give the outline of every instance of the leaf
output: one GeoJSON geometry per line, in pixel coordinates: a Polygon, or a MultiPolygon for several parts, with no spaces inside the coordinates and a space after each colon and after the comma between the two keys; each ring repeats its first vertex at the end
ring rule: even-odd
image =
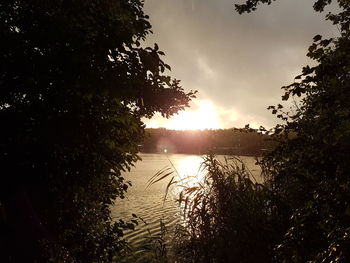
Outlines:
{"type": "Polygon", "coordinates": [[[313,39],[314,42],[316,42],[322,39],[322,36],[318,34],[319,35],[316,35],[313,39]]]}
{"type": "Polygon", "coordinates": [[[324,47],[328,46],[332,41],[332,38],[324,40],[323,39],[320,43],[320,45],[322,45],[324,47]]]}
{"type": "Polygon", "coordinates": [[[287,101],[289,98],[289,93],[287,93],[283,95],[282,98],[283,101],[287,101]]]}
{"type": "Polygon", "coordinates": [[[179,195],[179,204],[180,206],[183,200],[183,190],[182,190],[179,195]]]}
{"type": "Polygon", "coordinates": [[[149,186],[154,184],[162,180],[172,174],[173,174],[173,171],[169,172],[157,179],[149,183],[147,187],[149,187],[149,186]]]}
{"type": "Polygon", "coordinates": [[[170,71],[171,71],[171,67],[167,64],[164,64],[164,67],[168,69],[170,71]]]}
{"type": "Polygon", "coordinates": [[[159,47],[157,43],[155,43],[154,46],[155,51],[158,51],[159,49],[159,47]]]}
{"type": "Polygon", "coordinates": [[[148,180],[148,184],[149,184],[156,178],[163,173],[171,169],[170,167],[165,167],[160,170],[148,180]]]}
{"type": "Polygon", "coordinates": [[[169,189],[171,185],[177,183],[177,181],[173,181],[174,179],[174,175],[169,182],[166,187],[164,198],[163,202],[164,201],[165,202],[168,192],[169,189]]]}
{"type": "Polygon", "coordinates": [[[126,226],[126,228],[131,230],[135,230],[135,225],[132,223],[127,223],[126,226]]]}

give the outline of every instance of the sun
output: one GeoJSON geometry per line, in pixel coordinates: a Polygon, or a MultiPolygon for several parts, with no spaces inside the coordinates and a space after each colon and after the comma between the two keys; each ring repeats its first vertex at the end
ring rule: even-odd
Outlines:
{"type": "Polygon", "coordinates": [[[211,101],[207,100],[199,100],[194,102],[195,104],[193,108],[186,111],[181,111],[176,115],[172,117],[166,125],[165,128],[169,129],[182,130],[197,130],[212,129],[216,129],[220,128],[220,124],[219,115],[214,105],[211,101]]]}
{"type": "MultiPolygon", "coordinates": [[[[192,100],[190,108],[186,108],[186,110],[182,111],[172,116],[168,119],[161,117],[161,115],[157,114],[151,119],[145,119],[143,120],[147,128],[165,128],[171,130],[196,130],[215,129],[219,129],[237,126],[242,122],[240,114],[233,108],[227,108],[214,104],[211,100],[205,99],[197,99],[193,101],[192,100]]],[[[252,123],[248,120],[245,120],[243,124],[252,123]]]]}

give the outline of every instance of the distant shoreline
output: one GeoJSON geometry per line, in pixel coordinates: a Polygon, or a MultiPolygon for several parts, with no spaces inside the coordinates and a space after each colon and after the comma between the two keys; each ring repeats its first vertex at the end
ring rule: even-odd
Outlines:
{"type": "Polygon", "coordinates": [[[200,153],[190,152],[166,152],[168,153],[160,152],[149,152],[141,151],[138,153],[143,154],[156,154],[169,155],[176,154],[193,155],[207,155],[211,154],[218,155],[235,156],[242,156],[251,157],[255,157],[259,158],[264,156],[262,154],[258,155],[254,154],[245,154],[227,153],[209,152],[200,153]]]}
{"type": "Polygon", "coordinates": [[[248,156],[261,157],[266,150],[270,148],[269,136],[260,133],[255,130],[239,129],[234,128],[228,129],[195,131],[187,130],[182,131],[176,130],[169,130],[161,128],[157,129],[146,129],[146,135],[144,141],[139,147],[139,151],[143,153],[171,153],[188,154],[205,155],[211,153],[217,155],[225,155],[248,156]]]}

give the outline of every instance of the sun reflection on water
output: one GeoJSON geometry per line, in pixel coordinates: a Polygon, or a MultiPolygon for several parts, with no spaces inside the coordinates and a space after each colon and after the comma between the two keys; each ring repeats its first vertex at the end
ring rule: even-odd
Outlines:
{"type": "Polygon", "coordinates": [[[205,173],[205,169],[203,165],[202,166],[203,160],[203,158],[199,156],[189,156],[185,158],[184,158],[178,163],[174,165],[175,170],[176,169],[178,185],[175,190],[176,193],[180,193],[184,188],[185,187],[192,187],[197,186],[203,181],[205,173]]]}

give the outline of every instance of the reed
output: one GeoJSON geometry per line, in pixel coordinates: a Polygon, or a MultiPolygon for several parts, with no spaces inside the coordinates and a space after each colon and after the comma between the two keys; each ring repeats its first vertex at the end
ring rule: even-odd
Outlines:
{"type": "Polygon", "coordinates": [[[240,159],[236,157],[227,158],[222,164],[212,156],[207,156],[203,163],[203,168],[207,171],[203,180],[198,185],[184,188],[180,195],[179,201],[183,203],[184,223],[177,227],[174,243],[175,254],[178,262],[188,263],[193,262],[199,263],[224,262],[241,262],[258,263],[272,262],[273,249],[281,235],[283,228],[280,222],[278,212],[273,201],[273,194],[266,185],[266,183],[258,183],[256,179],[240,159]]]}

